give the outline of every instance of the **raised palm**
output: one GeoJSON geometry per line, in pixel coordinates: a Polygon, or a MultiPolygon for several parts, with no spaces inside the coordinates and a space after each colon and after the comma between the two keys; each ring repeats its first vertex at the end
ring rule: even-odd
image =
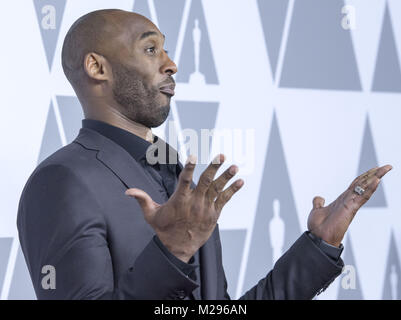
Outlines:
{"type": "Polygon", "coordinates": [[[385,166],[373,168],[356,178],[346,190],[334,201],[325,207],[324,205],[325,201],[324,198],[318,196],[313,199],[313,208],[310,213],[308,219],[308,230],[330,244],[335,246],[339,246],[346,232],[356,213],[371,197],[376,190],[383,176],[393,168],[390,164],[385,166]],[[362,195],[354,191],[357,185],[365,190],[362,195]]]}

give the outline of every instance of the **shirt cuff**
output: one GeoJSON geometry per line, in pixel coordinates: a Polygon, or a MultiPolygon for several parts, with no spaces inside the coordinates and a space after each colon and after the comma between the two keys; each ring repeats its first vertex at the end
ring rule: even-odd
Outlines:
{"type": "Polygon", "coordinates": [[[325,254],[336,262],[338,261],[341,255],[344,248],[342,243],[339,247],[338,247],[331,245],[315,235],[309,231],[307,231],[307,234],[316,244],[325,254]]]}
{"type": "Polygon", "coordinates": [[[170,261],[171,262],[182,272],[188,277],[191,276],[199,265],[194,263],[194,257],[191,257],[191,258],[188,263],[186,263],[179,259],[168,250],[163,244],[156,234],[153,239],[161,250],[170,261]]]}

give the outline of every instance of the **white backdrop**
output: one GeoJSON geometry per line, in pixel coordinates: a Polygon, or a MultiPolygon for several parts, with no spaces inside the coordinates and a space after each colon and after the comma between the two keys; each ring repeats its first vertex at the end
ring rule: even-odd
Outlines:
{"type": "MultiPolygon", "coordinates": [[[[179,135],[184,128],[224,130],[237,133],[234,146],[217,144],[215,135],[211,149],[212,156],[222,151],[240,167],[239,176],[245,180],[245,186],[225,208],[220,219],[224,263],[232,297],[237,297],[271,269],[274,255],[287,249],[306,228],[306,221],[314,195],[321,195],[330,203],[364,170],[377,165],[392,164],[394,168],[384,179],[375,196],[358,212],[344,241],[343,259],[350,267],[318,299],[401,299],[400,251],[401,247],[401,205],[398,200],[401,187],[401,68],[401,2],[397,0],[205,0],[19,0],[0,2],[0,29],[2,44],[0,56],[1,119],[0,240],[0,293],[2,299],[28,299],[35,298],[19,244],[16,223],[17,206],[23,186],[36,165],[51,153],[73,140],[81,124],[82,114],[75,94],[63,74],[60,60],[62,43],[67,30],[76,19],[87,12],[103,8],[118,8],[135,11],[145,15],[155,22],[166,36],[166,47],[178,66],[177,87],[170,116],[179,135]],[[193,31],[198,20],[199,67],[197,67],[193,31]],[[205,78],[203,83],[192,79],[194,74],[205,78]],[[279,226],[270,231],[270,221],[279,226]],[[348,280],[355,274],[355,286],[348,280]]],[[[168,127],[162,126],[154,131],[164,137],[168,127]]]]}

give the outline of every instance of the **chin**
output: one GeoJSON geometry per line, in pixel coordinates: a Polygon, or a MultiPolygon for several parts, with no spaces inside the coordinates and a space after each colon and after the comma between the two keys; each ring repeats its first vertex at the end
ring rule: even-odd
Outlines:
{"type": "Polygon", "coordinates": [[[160,105],[154,109],[153,116],[146,121],[146,125],[151,128],[155,128],[158,127],[164,123],[168,117],[170,110],[170,105],[160,105]]]}

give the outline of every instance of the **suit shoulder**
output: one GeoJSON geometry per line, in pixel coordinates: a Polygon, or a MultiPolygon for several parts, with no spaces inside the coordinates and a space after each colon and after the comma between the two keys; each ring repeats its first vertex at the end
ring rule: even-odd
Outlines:
{"type": "Polygon", "coordinates": [[[90,150],[85,148],[78,143],[73,142],[59,149],[39,163],[37,167],[34,172],[46,167],[51,166],[61,166],[72,169],[73,171],[78,169],[83,166],[88,166],[92,162],[96,160],[96,150],[90,150]]]}
{"type": "Polygon", "coordinates": [[[30,175],[22,191],[18,205],[17,222],[23,218],[27,213],[28,207],[30,214],[36,210],[39,214],[45,207],[56,206],[60,207],[77,203],[86,197],[94,200],[95,194],[91,191],[90,176],[90,171],[97,170],[96,152],[93,150],[87,150],[77,143],[72,143],[60,149],[41,162],[30,175]]]}
{"type": "Polygon", "coordinates": [[[82,146],[73,142],[58,150],[45,159],[36,167],[27,180],[21,195],[21,201],[26,194],[54,187],[68,188],[72,184],[85,183],[85,173],[88,173],[89,169],[96,167],[98,161],[96,161],[96,151],[83,148],[82,146]]]}

